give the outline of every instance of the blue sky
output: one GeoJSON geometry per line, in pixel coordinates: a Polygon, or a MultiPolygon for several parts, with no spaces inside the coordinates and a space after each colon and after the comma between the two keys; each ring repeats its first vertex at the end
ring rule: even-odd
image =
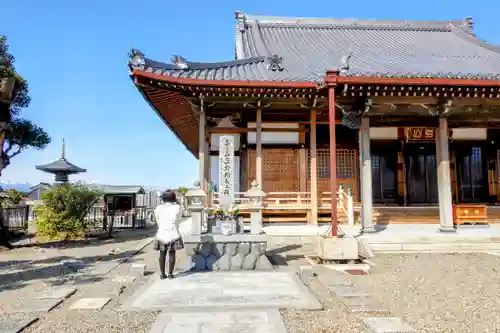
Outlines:
{"type": "Polygon", "coordinates": [[[86,174],[72,178],[111,184],[140,184],[149,186],[170,187],[191,183],[197,178],[197,162],[149,107],[135,88],[128,76],[127,53],[132,47],[139,49],[152,59],[168,61],[174,53],[195,61],[220,61],[234,58],[235,9],[250,14],[317,17],[359,18],[430,19],[458,19],[473,16],[477,36],[500,45],[500,0],[465,1],[461,0],[377,1],[362,0],[345,2],[320,0],[312,1],[275,0],[231,1],[194,1],[178,2],[151,0],[145,1],[115,0],[57,1],[18,0],[2,2],[2,18],[0,22],[0,33],[8,36],[12,52],[17,59],[16,65],[20,73],[29,81],[32,100],[31,106],[22,113],[44,128],[52,137],[53,143],[44,151],[28,151],[16,157],[9,168],[4,171],[1,181],[38,183],[52,180],[49,176],[35,170],[34,165],[47,163],[59,158],[61,137],[65,137],[67,157],[72,162],[89,170],[86,174]]]}

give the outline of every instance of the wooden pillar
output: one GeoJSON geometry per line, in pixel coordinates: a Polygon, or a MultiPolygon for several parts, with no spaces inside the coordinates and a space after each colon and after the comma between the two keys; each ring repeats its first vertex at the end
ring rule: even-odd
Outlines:
{"type": "Polygon", "coordinates": [[[330,145],[330,180],[331,202],[331,216],[332,236],[337,236],[338,232],[337,207],[337,185],[336,162],[336,128],[335,113],[336,109],[335,88],[334,86],[329,87],[329,123],[330,145]]]}
{"type": "Polygon", "coordinates": [[[311,215],[310,224],[318,224],[318,203],[317,180],[317,138],[316,109],[312,107],[310,115],[310,182],[311,204],[311,215]]]}
{"type": "Polygon", "coordinates": [[[262,110],[260,106],[260,99],[259,101],[256,116],[256,180],[259,185],[261,189],[263,189],[262,178],[262,110]]]}
{"type": "Polygon", "coordinates": [[[455,232],[456,230],[453,223],[453,213],[451,189],[449,149],[448,128],[447,118],[441,117],[439,119],[439,127],[436,134],[437,167],[439,204],[440,216],[440,226],[439,230],[445,232],[455,232]]]}
{"type": "MultiPolygon", "coordinates": [[[[212,195],[210,192],[211,171],[210,154],[210,144],[208,140],[205,140],[205,149],[204,147],[205,158],[204,171],[205,169],[204,180],[204,190],[207,194],[206,206],[208,206],[212,205],[212,195]]],[[[207,138],[207,136],[204,137],[207,138]]]]}
{"type": "Polygon", "coordinates": [[[361,167],[361,207],[362,229],[363,233],[375,232],[372,217],[373,200],[372,185],[372,169],[371,160],[370,137],[369,117],[361,117],[361,126],[359,132],[359,139],[361,167]]]}
{"type": "Polygon", "coordinates": [[[206,127],[206,117],[205,112],[203,95],[200,95],[200,102],[199,125],[199,156],[198,154],[199,162],[199,181],[201,189],[205,190],[205,179],[206,173],[205,169],[206,165],[206,156],[209,153],[205,151],[206,147],[205,141],[206,127]]]}

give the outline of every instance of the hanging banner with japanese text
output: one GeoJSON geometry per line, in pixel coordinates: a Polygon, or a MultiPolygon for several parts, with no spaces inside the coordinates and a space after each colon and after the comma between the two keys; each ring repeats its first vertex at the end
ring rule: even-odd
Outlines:
{"type": "Polygon", "coordinates": [[[220,136],[219,143],[219,194],[221,199],[224,198],[223,202],[224,201],[228,201],[232,202],[234,197],[233,183],[234,183],[234,136],[230,135],[220,136]]]}

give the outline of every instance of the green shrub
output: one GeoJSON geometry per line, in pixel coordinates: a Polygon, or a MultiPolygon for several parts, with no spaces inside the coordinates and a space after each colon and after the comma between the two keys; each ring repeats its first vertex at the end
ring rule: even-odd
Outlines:
{"type": "Polygon", "coordinates": [[[36,214],[37,218],[36,222],[39,235],[47,236],[51,239],[71,239],[83,237],[88,229],[90,221],[87,221],[86,216],[93,205],[97,203],[102,194],[99,190],[80,184],[63,184],[52,189],[42,195],[42,202],[44,203],[36,208],[36,214]]]}

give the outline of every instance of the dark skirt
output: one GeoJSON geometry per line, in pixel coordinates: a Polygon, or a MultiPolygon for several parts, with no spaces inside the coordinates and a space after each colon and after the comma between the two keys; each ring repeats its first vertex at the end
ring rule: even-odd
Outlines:
{"type": "Polygon", "coordinates": [[[175,240],[167,243],[166,244],[158,240],[155,240],[154,245],[154,250],[161,251],[168,251],[181,250],[184,248],[184,244],[182,240],[182,238],[179,238],[175,240]]]}

